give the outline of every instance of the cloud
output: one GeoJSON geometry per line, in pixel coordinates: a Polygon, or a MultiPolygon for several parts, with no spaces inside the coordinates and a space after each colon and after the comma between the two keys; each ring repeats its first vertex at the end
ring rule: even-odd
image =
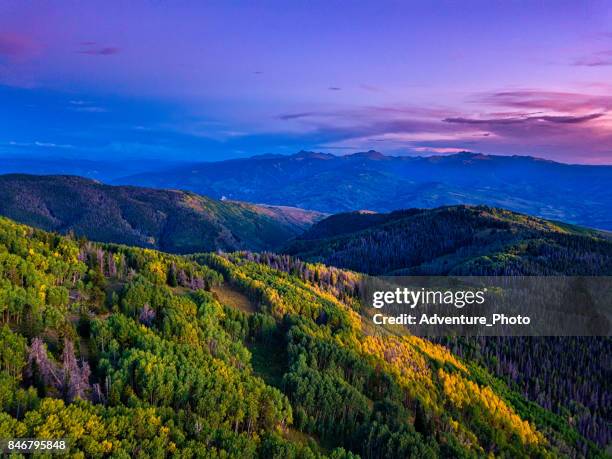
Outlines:
{"type": "Polygon", "coordinates": [[[9,141],[6,145],[13,147],[25,147],[29,148],[33,147],[50,148],[68,149],[75,148],[70,144],[60,144],[52,142],[41,141],[25,142],[9,141]]]}
{"type": "Polygon", "coordinates": [[[478,126],[490,133],[477,141],[481,151],[513,152],[519,154],[528,154],[573,162],[588,162],[595,157],[600,164],[606,157],[609,164],[612,160],[612,118],[609,113],[612,108],[612,96],[573,92],[561,92],[531,89],[501,91],[475,95],[470,98],[470,103],[478,106],[483,113],[479,116],[457,116],[443,118],[444,123],[470,128],[478,126]],[[486,110],[492,106],[494,110],[486,110]]]}
{"type": "Polygon", "coordinates": [[[359,87],[362,89],[366,91],[373,92],[383,92],[385,91],[381,88],[377,86],[366,84],[361,84],[359,87]]]}
{"type": "Polygon", "coordinates": [[[317,113],[315,112],[300,112],[298,113],[292,113],[279,115],[278,119],[288,121],[286,120],[291,120],[310,117],[317,115],[317,113]]]}
{"type": "Polygon", "coordinates": [[[116,47],[104,47],[102,48],[95,48],[84,50],[79,51],[80,54],[94,55],[105,56],[117,54],[120,52],[120,49],[116,47]]]}
{"type": "Polygon", "coordinates": [[[8,32],[0,32],[0,60],[4,59],[13,61],[17,60],[21,60],[28,57],[36,52],[38,48],[36,44],[31,38],[18,33],[8,32]]]}
{"type": "Polygon", "coordinates": [[[572,65],[577,66],[597,67],[604,66],[612,66],[612,50],[607,50],[605,51],[601,51],[585,57],[582,57],[573,61],[572,65]]]}
{"type": "Polygon", "coordinates": [[[604,116],[604,113],[594,113],[581,116],[567,116],[555,115],[543,116],[535,117],[536,119],[555,123],[568,123],[572,124],[581,123],[587,122],[604,116]]]}
{"type": "Polygon", "coordinates": [[[112,46],[99,46],[96,42],[90,41],[80,42],[82,48],[76,53],[97,56],[108,56],[118,54],[121,50],[120,48],[112,46]]]}
{"type": "Polygon", "coordinates": [[[326,149],[343,147],[348,144],[354,145],[356,149],[370,148],[372,144],[384,142],[387,152],[415,151],[415,147],[427,147],[427,151],[433,151],[433,148],[457,148],[464,150],[474,138],[482,137],[483,132],[478,128],[443,123],[440,118],[441,113],[446,116],[454,114],[451,110],[413,106],[374,106],[351,109],[345,109],[296,113],[288,115],[282,115],[281,119],[292,123],[294,128],[302,127],[303,132],[296,132],[296,136],[309,139],[309,145],[326,149]],[[428,145],[428,142],[442,142],[442,145],[428,145]]]}
{"type": "Polygon", "coordinates": [[[587,122],[604,116],[604,113],[594,113],[580,116],[562,115],[523,116],[519,117],[491,118],[480,119],[478,118],[463,118],[465,117],[447,118],[442,121],[449,123],[468,124],[501,125],[538,122],[543,121],[552,123],[569,124],[574,124],[587,122]]]}
{"type": "Polygon", "coordinates": [[[446,118],[442,121],[449,123],[466,124],[487,124],[485,125],[494,124],[512,124],[525,122],[529,118],[503,118],[481,119],[477,119],[461,117],[456,117],[454,118],[446,118]]]}
{"type": "Polygon", "coordinates": [[[466,150],[462,148],[448,147],[416,147],[415,146],[414,151],[420,152],[431,153],[442,153],[451,154],[458,153],[466,150]]]}
{"type": "Polygon", "coordinates": [[[588,162],[590,158],[612,158],[612,117],[608,114],[612,108],[612,98],[606,95],[572,92],[560,92],[532,89],[515,90],[473,94],[467,97],[467,103],[454,107],[432,106],[387,105],[297,112],[281,115],[280,119],[286,121],[298,138],[310,139],[308,148],[330,148],[349,144],[368,149],[378,142],[384,142],[385,151],[398,153],[427,151],[437,153],[466,150],[503,154],[525,154],[572,162],[588,162]]]}
{"type": "Polygon", "coordinates": [[[28,54],[31,50],[33,44],[27,39],[21,35],[10,33],[0,32],[0,57],[15,58],[28,54]]]}
{"type": "Polygon", "coordinates": [[[506,107],[516,108],[524,110],[546,110],[562,112],[574,112],[580,110],[592,110],[590,111],[612,109],[612,96],[606,95],[596,95],[581,93],[551,91],[528,89],[507,91],[479,94],[472,98],[472,102],[481,103],[488,105],[494,105],[498,107],[506,107]]]}
{"type": "Polygon", "coordinates": [[[106,108],[92,104],[86,100],[82,100],[78,99],[79,100],[70,100],[69,103],[68,109],[72,111],[80,112],[93,113],[103,113],[108,111],[106,108]]]}
{"type": "Polygon", "coordinates": [[[41,48],[41,46],[29,37],[22,34],[6,31],[0,31],[0,84],[15,87],[31,88],[36,86],[35,77],[29,64],[33,56],[37,55],[41,48]]]}
{"type": "Polygon", "coordinates": [[[108,111],[108,110],[102,107],[94,106],[83,106],[79,107],[73,108],[73,110],[78,112],[95,113],[104,113],[108,111]]]}
{"type": "Polygon", "coordinates": [[[43,142],[37,141],[33,143],[35,144],[34,145],[39,147],[54,148],[71,148],[74,146],[67,144],[59,144],[51,142],[43,142]]]}

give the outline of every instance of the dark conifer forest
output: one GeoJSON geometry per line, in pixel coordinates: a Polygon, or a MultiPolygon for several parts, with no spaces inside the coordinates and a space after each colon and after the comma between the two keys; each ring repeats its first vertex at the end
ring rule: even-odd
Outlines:
{"type": "Polygon", "coordinates": [[[559,222],[545,220],[505,210],[483,206],[451,206],[430,210],[412,209],[383,214],[357,212],[335,215],[321,221],[286,246],[283,251],[303,259],[375,275],[543,275],[612,275],[612,237],[610,233],[591,230],[559,222]]]}

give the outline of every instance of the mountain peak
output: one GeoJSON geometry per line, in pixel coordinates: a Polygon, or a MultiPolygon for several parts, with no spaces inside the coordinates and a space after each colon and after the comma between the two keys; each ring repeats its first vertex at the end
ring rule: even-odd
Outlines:
{"type": "Polygon", "coordinates": [[[384,160],[389,159],[389,157],[377,151],[373,150],[370,150],[366,152],[359,152],[347,155],[346,156],[346,157],[353,158],[361,158],[375,160],[384,160]]]}

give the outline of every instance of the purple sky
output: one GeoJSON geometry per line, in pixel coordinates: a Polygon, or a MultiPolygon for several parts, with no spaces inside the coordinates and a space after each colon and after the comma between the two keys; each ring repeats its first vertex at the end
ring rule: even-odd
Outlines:
{"type": "Polygon", "coordinates": [[[75,2],[1,1],[0,7],[0,155],[38,155],[62,157],[188,159],[211,160],[265,153],[291,153],[304,149],[342,154],[371,148],[390,154],[446,154],[461,150],[538,156],[565,162],[612,164],[612,5],[608,2],[563,1],[369,2],[361,1],[320,1],[238,2],[225,1],[75,2]]]}

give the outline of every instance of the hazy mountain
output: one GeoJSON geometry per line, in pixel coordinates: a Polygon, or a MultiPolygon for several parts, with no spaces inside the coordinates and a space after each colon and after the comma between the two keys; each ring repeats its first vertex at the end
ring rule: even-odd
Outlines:
{"type": "Polygon", "coordinates": [[[496,156],[468,153],[431,157],[390,157],[374,151],[344,156],[336,156],[329,154],[302,152],[291,156],[269,155],[220,162],[198,163],[167,169],[161,172],[134,175],[119,179],[117,183],[156,187],[185,189],[217,198],[224,196],[238,200],[287,205],[333,213],[364,209],[386,212],[401,208],[415,207],[428,208],[457,204],[484,204],[603,229],[612,229],[612,166],[593,166],[569,165],[523,156],[496,156]]]}
{"type": "Polygon", "coordinates": [[[283,251],[303,259],[374,274],[494,275],[612,275],[612,241],[609,234],[528,216],[501,209],[485,207],[452,206],[429,210],[413,209],[383,214],[357,212],[333,215],[323,220],[288,245],[283,251]]]}
{"type": "Polygon", "coordinates": [[[315,221],[322,217],[320,213],[293,208],[255,205],[236,202],[214,200],[188,192],[127,187],[116,187],[102,184],[93,180],[71,176],[38,176],[13,174],[0,176],[0,214],[24,223],[44,229],[65,233],[71,231],[95,240],[128,244],[156,248],[171,252],[183,253],[200,251],[248,249],[255,250],[272,249],[303,231],[315,221]]]}

